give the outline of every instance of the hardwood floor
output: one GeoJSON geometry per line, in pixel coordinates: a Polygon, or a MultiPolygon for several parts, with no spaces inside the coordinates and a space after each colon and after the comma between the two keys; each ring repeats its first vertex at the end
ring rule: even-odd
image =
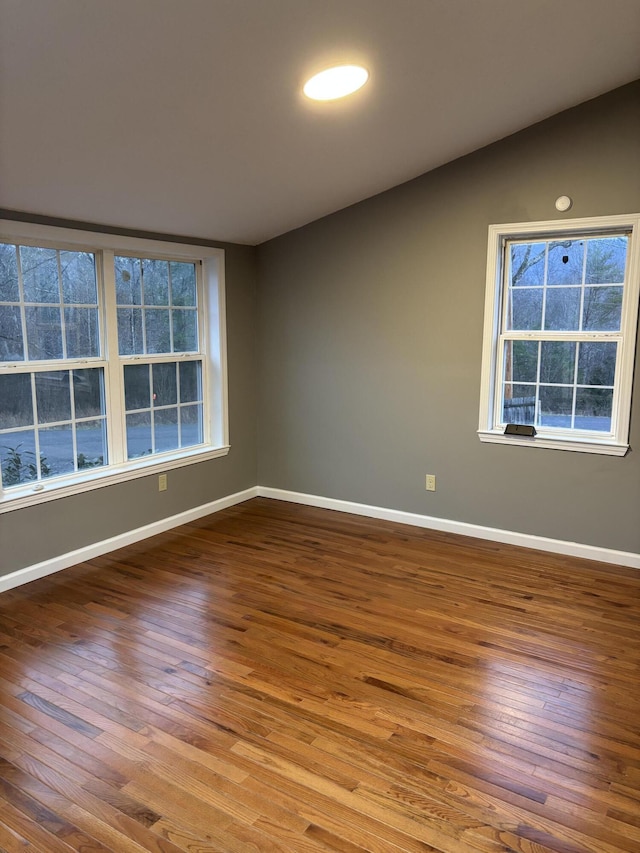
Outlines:
{"type": "Polygon", "coordinates": [[[258,498],[198,522],[0,595],[0,851],[155,853],[234,851],[470,853],[614,853],[640,851],[640,573],[630,570],[258,498]]]}

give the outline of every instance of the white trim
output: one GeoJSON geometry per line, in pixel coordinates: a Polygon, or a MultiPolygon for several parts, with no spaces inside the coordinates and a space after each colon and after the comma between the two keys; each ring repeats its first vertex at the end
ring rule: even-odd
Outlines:
{"type": "Polygon", "coordinates": [[[528,438],[511,435],[506,435],[501,431],[478,430],[478,434],[481,442],[485,443],[508,444],[558,450],[586,452],[602,455],[623,456],[628,452],[629,444],[618,444],[612,441],[594,439],[590,440],[586,439],[579,440],[574,438],[561,438],[551,437],[547,434],[542,435],[538,433],[535,437],[528,438]]]}
{"type": "Polygon", "coordinates": [[[74,565],[94,558],[214,513],[258,496],[258,487],[254,487],[222,498],[115,536],[0,577],[0,593],[29,582],[52,574],[74,565]]]}
{"type": "Polygon", "coordinates": [[[555,553],[640,569],[640,554],[510,531],[468,523],[335,499],[289,491],[275,488],[259,486],[257,490],[258,496],[328,509],[420,527],[555,553]]]}

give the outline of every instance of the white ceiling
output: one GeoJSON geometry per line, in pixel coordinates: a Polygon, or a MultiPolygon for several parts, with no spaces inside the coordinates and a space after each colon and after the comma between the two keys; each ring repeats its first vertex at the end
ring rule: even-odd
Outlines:
{"type": "Polygon", "coordinates": [[[10,209],[161,232],[255,244],[382,191],[571,106],[640,77],[640,0],[0,0],[0,206],[10,209]],[[299,94],[306,76],[337,61],[361,61],[371,70],[370,84],[346,101],[313,105],[299,94]]]}

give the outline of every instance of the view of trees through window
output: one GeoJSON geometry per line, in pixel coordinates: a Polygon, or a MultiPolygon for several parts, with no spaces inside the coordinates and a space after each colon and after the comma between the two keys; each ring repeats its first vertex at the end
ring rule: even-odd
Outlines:
{"type": "Polygon", "coordinates": [[[620,332],[624,280],[628,242],[627,234],[541,241],[507,241],[507,282],[503,323],[504,336],[502,418],[505,423],[529,423],[545,426],[603,432],[611,431],[614,383],[618,343],[607,339],[607,333],[620,332]]]}

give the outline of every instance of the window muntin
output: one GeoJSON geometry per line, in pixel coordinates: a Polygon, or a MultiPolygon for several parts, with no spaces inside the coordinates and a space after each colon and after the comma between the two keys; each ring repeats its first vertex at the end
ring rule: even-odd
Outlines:
{"type": "Polygon", "coordinates": [[[4,221],[0,238],[0,511],[177,466],[228,453],[227,439],[222,254],[221,250],[96,234],[4,221]],[[125,374],[134,367],[148,371],[150,397],[134,407],[125,401],[125,374]],[[120,310],[138,310],[135,324],[141,333],[130,343],[120,341],[120,310]],[[141,439],[138,426],[149,427],[141,439]]]}
{"type": "Polygon", "coordinates": [[[637,216],[490,228],[480,439],[623,454],[628,431],[638,297],[637,216]],[[502,436],[508,423],[535,425],[537,434],[534,440],[502,436]]]}

